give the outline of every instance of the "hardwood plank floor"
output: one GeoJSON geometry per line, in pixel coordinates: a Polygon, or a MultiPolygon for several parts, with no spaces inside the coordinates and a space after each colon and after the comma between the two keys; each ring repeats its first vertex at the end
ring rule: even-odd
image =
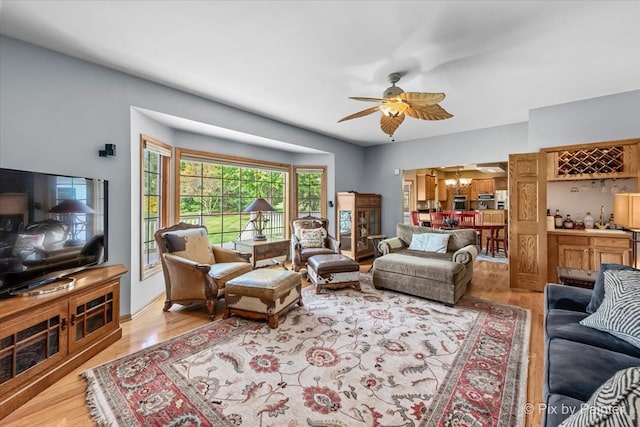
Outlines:
{"type": "MultiPolygon", "coordinates": [[[[167,313],[162,311],[164,295],[154,301],[131,320],[123,323],[123,337],[118,341],[41,393],[5,418],[0,423],[3,427],[16,426],[94,426],[85,403],[86,382],[78,375],[82,371],[173,337],[209,322],[204,306],[190,307],[181,307],[176,305],[167,313]]],[[[511,290],[508,285],[508,276],[507,265],[487,262],[476,262],[474,268],[474,280],[466,294],[480,298],[519,306],[531,310],[531,335],[529,355],[527,402],[533,403],[536,409],[542,400],[542,380],[544,363],[543,322],[543,294],[527,291],[511,290]]],[[[537,411],[526,417],[526,427],[540,426],[542,418],[541,412],[537,411]]],[[[365,260],[361,265],[361,272],[367,272],[372,260],[365,260]]],[[[222,303],[218,302],[218,312],[221,313],[222,303]]]]}

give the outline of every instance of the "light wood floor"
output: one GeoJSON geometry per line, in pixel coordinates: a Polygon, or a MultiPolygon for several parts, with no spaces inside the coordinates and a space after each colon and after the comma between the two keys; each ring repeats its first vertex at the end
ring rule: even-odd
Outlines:
{"type": "MultiPolygon", "coordinates": [[[[159,298],[138,314],[130,321],[123,323],[123,337],[118,341],[18,409],[0,422],[2,427],[17,426],[94,426],[85,403],[86,382],[78,375],[81,371],[136,351],[180,334],[207,323],[208,319],[204,306],[184,308],[176,305],[167,313],[162,311],[163,299],[159,298]]],[[[543,295],[539,293],[509,290],[507,265],[487,262],[476,262],[474,268],[474,280],[466,294],[485,299],[516,305],[531,310],[531,336],[529,360],[527,401],[537,406],[542,400],[543,350],[543,295]]],[[[534,410],[534,414],[527,416],[526,427],[532,427],[541,425],[541,414],[534,410]]],[[[361,271],[366,272],[369,268],[371,261],[366,261],[361,264],[361,271]]]]}

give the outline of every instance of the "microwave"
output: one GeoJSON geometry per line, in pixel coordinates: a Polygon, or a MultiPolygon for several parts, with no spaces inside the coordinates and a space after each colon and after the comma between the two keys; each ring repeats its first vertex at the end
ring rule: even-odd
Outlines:
{"type": "Polygon", "coordinates": [[[486,194],[479,194],[478,196],[478,200],[481,201],[493,201],[495,198],[493,193],[490,193],[486,194]]]}

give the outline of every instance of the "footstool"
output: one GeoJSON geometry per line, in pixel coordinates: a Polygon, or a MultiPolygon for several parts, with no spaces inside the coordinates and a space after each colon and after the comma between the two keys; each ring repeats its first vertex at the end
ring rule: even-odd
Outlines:
{"type": "Polygon", "coordinates": [[[270,328],[278,328],[279,316],[283,314],[296,304],[303,306],[301,291],[301,275],[295,272],[263,268],[251,271],[241,275],[227,282],[225,286],[225,306],[223,318],[229,318],[232,313],[254,319],[267,319],[270,328]]]}
{"type": "Polygon", "coordinates": [[[355,261],[341,254],[322,254],[312,256],[307,260],[308,274],[311,281],[316,287],[316,293],[320,293],[322,289],[326,288],[333,289],[341,289],[349,286],[353,286],[360,291],[359,272],[359,264],[355,261]]]}

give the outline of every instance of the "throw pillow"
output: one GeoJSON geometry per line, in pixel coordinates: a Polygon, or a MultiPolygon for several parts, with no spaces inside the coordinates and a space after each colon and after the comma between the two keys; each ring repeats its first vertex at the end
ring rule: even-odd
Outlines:
{"type": "Polygon", "coordinates": [[[194,229],[180,230],[164,233],[164,238],[170,253],[195,262],[203,264],[214,264],[215,260],[211,246],[205,229],[201,228],[192,228],[194,229]]]}
{"type": "Polygon", "coordinates": [[[43,234],[19,234],[14,245],[12,253],[12,257],[17,257],[26,252],[27,253],[31,252],[37,246],[41,246],[44,240],[45,235],[43,234]]]}
{"type": "Polygon", "coordinates": [[[448,242],[450,235],[448,234],[423,233],[421,234],[414,234],[408,249],[423,251],[427,252],[446,253],[447,251],[448,242]]]}
{"type": "Polygon", "coordinates": [[[590,301],[586,308],[586,312],[591,314],[596,312],[596,311],[601,304],[604,298],[605,291],[604,290],[604,272],[611,270],[617,271],[618,270],[637,270],[629,266],[624,265],[607,263],[603,263],[600,267],[594,286],[592,296],[590,301]]]}
{"type": "Polygon", "coordinates": [[[604,275],[605,287],[605,295],[604,300],[597,311],[579,322],[581,325],[607,332],[640,348],[640,271],[606,271],[604,275]]]}
{"type": "Polygon", "coordinates": [[[324,247],[324,239],[323,234],[324,228],[316,228],[314,229],[301,229],[300,232],[301,235],[300,240],[301,247],[306,248],[319,248],[324,247]]]}
{"type": "Polygon", "coordinates": [[[390,249],[399,249],[403,247],[404,246],[404,242],[399,238],[397,237],[393,237],[395,238],[389,238],[384,240],[388,245],[390,249]]]}
{"type": "Polygon", "coordinates": [[[638,419],[638,408],[640,404],[640,367],[631,367],[619,371],[596,390],[587,403],[581,406],[580,410],[561,423],[559,427],[612,427],[637,425],[638,419]]]}

